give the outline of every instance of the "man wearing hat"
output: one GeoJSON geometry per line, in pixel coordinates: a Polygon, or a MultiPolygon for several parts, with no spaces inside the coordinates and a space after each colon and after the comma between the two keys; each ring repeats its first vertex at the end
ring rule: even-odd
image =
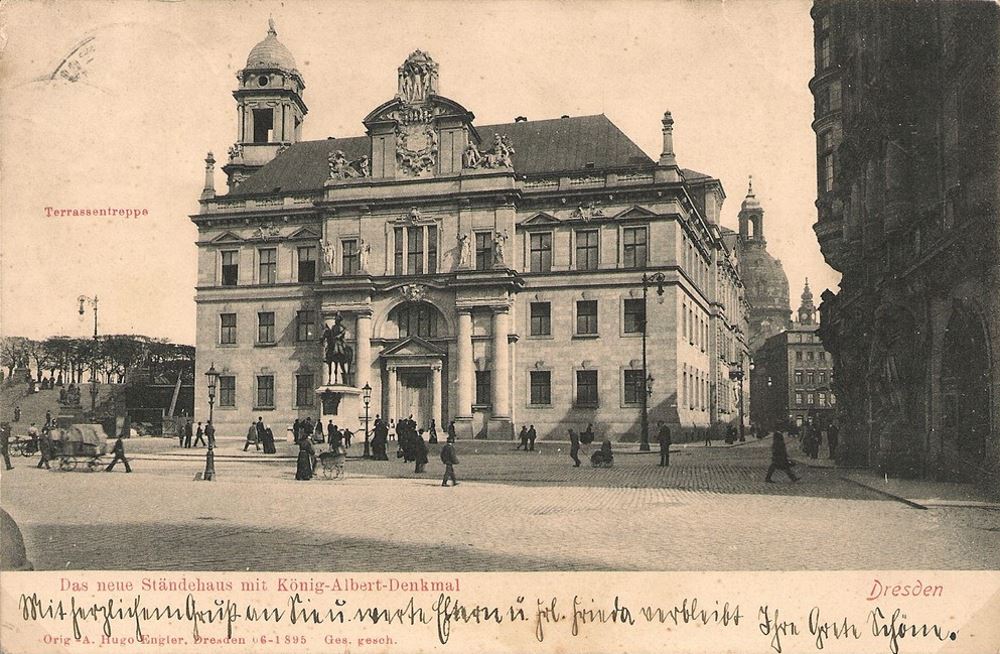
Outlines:
{"type": "Polygon", "coordinates": [[[448,485],[448,480],[451,479],[453,486],[458,484],[453,467],[459,463],[454,446],[454,437],[449,435],[446,443],[443,447],[440,454],[441,461],[445,464],[445,471],[442,483],[443,488],[448,485]]]}

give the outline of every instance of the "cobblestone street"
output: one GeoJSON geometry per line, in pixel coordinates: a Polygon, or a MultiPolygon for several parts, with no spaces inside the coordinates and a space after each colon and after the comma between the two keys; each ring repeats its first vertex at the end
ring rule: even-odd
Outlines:
{"type": "Polygon", "coordinates": [[[19,458],[2,479],[3,507],[19,522],[35,569],[336,570],[592,570],[951,569],[995,569],[1000,567],[1000,513],[995,506],[936,506],[921,510],[847,479],[834,468],[798,466],[802,482],[763,483],[769,455],[766,442],[732,447],[675,447],[668,470],[657,467],[657,453],[619,452],[613,469],[573,468],[562,444],[542,443],[538,452],[515,452],[505,444],[458,443],[460,486],[442,489],[435,448],[425,475],[414,474],[412,464],[349,459],[346,479],[295,482],[293,458],[265,461],[231,441],[220,443],[215,483],[192,481],[204,467],[203,452],[172,449],[157,453],[139,443],[129,451],[135,473],[50,472],[33,468],[36,460],[19,458]]]}

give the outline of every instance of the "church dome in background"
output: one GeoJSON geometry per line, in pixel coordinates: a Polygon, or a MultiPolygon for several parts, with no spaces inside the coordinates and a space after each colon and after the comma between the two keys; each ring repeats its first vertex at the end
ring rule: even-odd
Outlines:
{"type": "Polygon", "coordinates": [[[269,20],[269,29],[266,37],[252,48],[247,58],[246,69],[267,69],[276,68],[289,71],[296,70],[296,64],[294,58],[288,48],[277,39],[277,34],[273,20],[269,20]]]}

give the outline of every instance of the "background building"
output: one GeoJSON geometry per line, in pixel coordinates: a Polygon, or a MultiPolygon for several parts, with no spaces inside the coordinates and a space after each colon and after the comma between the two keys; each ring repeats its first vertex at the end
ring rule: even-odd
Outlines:
{"type": "MultiPolygon", "coordinates": [[[[729,376],[730,364],[746,361],[746,303],[736,253],[717,222],[725,195],[717,178],[679,167],[672,146],[673,120],[668,111],[662,121],[663,153],[652,160],[603,115],[476,126],[473,113],[439,93],[439,68],[428,54],[415,50],[398,69],[398,93],[364,117],[365,136],[302,142],[304,80],[272,25],[266,38],[252,49],[236,90],[238,141],[229,151],[227,196],[215,197],[213,156],[209,153],[200,213],[191,217],[199,229],[197,368],[200,376],[213,364],[221,373],[214,416],[224,432],[241,433],[259,414],[277,428],[319,411],[315,390],[327,381],[319,338],[324,326],[340,313],[354,357],[348,384],[374,388],[371,413],[392,419],[413,415],[420,428],[454,419],[463,436],[512,437],[514,423],[534,424],[541,438],[593,423],[595,430],[612,438],[638,439],[643,392],[642,331],[648,315],[649,417],[682,428],[736,420],[740,390],[729,376]],[[643,273],[663,273],[663,284],[649,286],[649,303],[643,303],[643,273]]],[[[195,408],[200,417],[208,414],[206,392],[199,387],[195,408]]],[[[333,421],[354,428],[360,416],[343,411],[333,421]]]]}
{"type": "Polygon", "coordinates": [[[790,328],[769,337],[755,353],[755,367],[751,382],[751,394],[754,404],[753,420],[761,429],[770,430],[792,424],[801,426],[807,419],[824,428],[833,420],[836,399],[832,390],[833,372],[833,359],[824,348],[817,332],[816,311],[807,279],[803,292],[797,320],[790,328]]]}
{"type": "Polygon", "coordinates": [[[834,356],[842,445],[837,454],[845,463],[873,465],[889,473],[996,482],[1000,476],[1000,438],[998,434],[1000,325],[998,197],[998,5],[984,2],[888,3],[845,0],[835,2],[817,1],[813,8],[816,68],[810,87],[814,95],[818,174],[818,221],[814,227],[826,261],[843,275],[839,294],[823,293],[821,337],[834,356]]]}
{"type": "Polygon", "coordinates": [[[755,352],[771,336],[789,328],[791,324],[789,293],[789,282],[781,262],[768,252],[764,231],[764,210],[754,193],[751,180],[738,216],[739,234],[737,249],[744,284],[749,305],[749,346],[751,352],[755,352]]]}

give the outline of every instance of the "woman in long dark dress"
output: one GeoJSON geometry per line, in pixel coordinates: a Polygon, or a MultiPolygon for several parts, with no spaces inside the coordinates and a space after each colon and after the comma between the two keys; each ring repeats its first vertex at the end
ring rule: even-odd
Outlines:
{"type": "Polygon", "coordinates": [[[315,451],[310,438],[301,438],[299,444],[299,451],[297,461],[296,480],[310,480],[313,475],[315,451]]]}
{"type": "Polygon", "coordinates": [[[264,434],[264,440],[263,445],[265,454],[275,454],[276,451],[273,432],[271,428],[267,427],[264,434]]]}

